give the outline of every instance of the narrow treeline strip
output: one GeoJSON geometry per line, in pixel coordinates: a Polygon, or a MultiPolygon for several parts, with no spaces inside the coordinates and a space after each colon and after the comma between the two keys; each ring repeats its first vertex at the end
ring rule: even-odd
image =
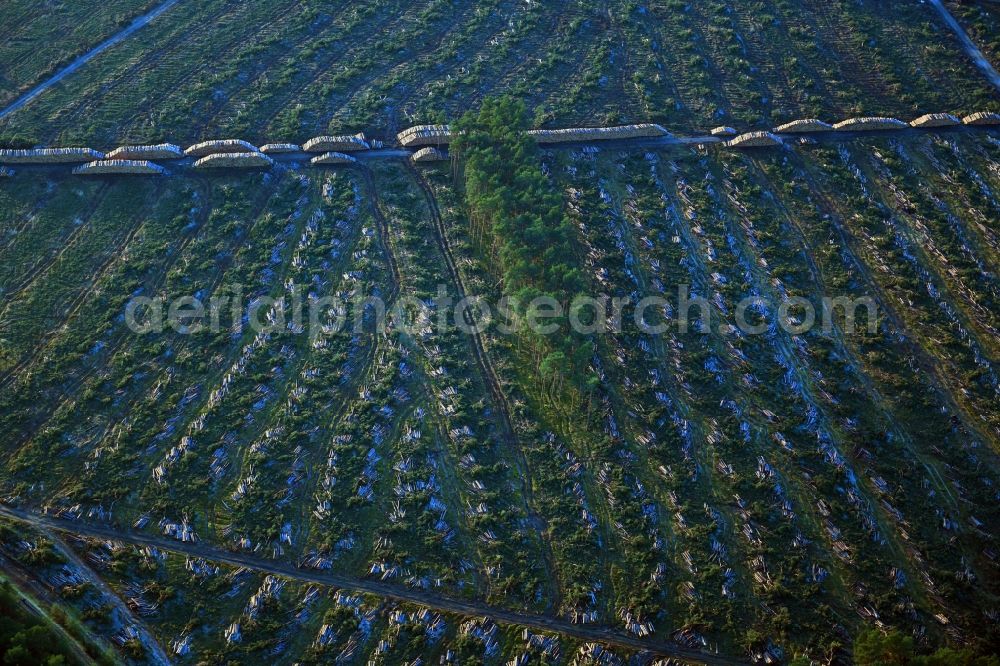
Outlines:
{"type": "Polygon", "coordinates": [[[459,166],[459,185],[464,186],[473,242],[491,259],[501,281],[510,312],[528,321],[544,315],[544,324],[553,332],[544,339],[534,335],[531,342],[543,374],[552,377],[586,378],[592,374],[588,368],[593,352],[592,342],[571,330],[565,307],[551,307],[557,303],[565,306],[583,291],[584,281],[576,265],[571,223],[565,213],[562,198],[542,172],[536,143],[526,132],[529,120],[524,103],[506,97],[486,99],[478,113],[469,112],[457,123],[458,137],[453,147],[453,153],[459,166]]]}

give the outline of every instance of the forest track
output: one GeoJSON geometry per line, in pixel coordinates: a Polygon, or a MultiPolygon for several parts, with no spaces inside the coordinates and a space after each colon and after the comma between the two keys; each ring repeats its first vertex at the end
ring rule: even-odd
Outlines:
{"type": "Polygon", "coordinates": [[[965,51],[994,87],[1000,90],[1000,73],[990,62],[964,29],[945,6],[941,0],[929,0],[930,4],[936,8],[944,21],[953,32],[961,43],[965,51]]]}
{"type": "Polygon", "coordinates": [[[143,647],[151,653],[150,658],[155,664],[169,666],[171,661],[144,621],[134,614],[128,606],[116,592],[67,544],[52,529],[44,532],[72,564],[76,566],[113,605],[118,610],[121,617],[125,619],[134,627],[138,628],[143,647]]]}
{"type": "Polygon", "coordinates": [[[398,262],[392,250],[387,222],[382,212],[381,203],[375,183],[374,176],[370,168],[364,165],[359,165],[359,171],[364,179],[366,187],[371,198],[371,209],[378,231],[380,241],[390,269],[391,277],[390,291],[385,300],[387,304],[394,302],[399,294],[402,282],[398,262]]]}
{"type": "MultiPolygon", "coordinates": [[[[789,148],[803,141],[813,144],[837,144],[858,139],[910,138],[929,134],[952,135],[986,134],[995,137],[1000,135],[1000,125],[963,125],[954,127],[922,128],[910,127],[886,130],[866,131],[844,131],[830,130],[811,133],[807,136],[785,134],[777,135],[782,145],[771,148],[750,148],[750,152],[789,148]]],[[[677,136],[669,132],[663,136],[607,140],[602,139],[538,144],[542,151],[569,151],[592,147],[607,151],[644,151],[694,147],[701,148],[712,145],[725,144],[725,139],[710,135],[677,136]]],[[[388,147],[351,153],[357,162],[408,159],[415,153],[410,149],[388,147]]],[[[197,174],[204,177],[232,175],[238,173],[246,173],[246,169],[235,168],[214,170],[210,173],[193,167],[195,159],[188,157],[170,162],[168,175],[183,173],[197,174]]],[[[269,156],[276,165],[281,164],[291,171],[313,170],[312,165],[304,164],[317,155],[300,151],[269,156]]],[[[19,164],[16,171],[50,176],[65,175],[68,164],[19,164]]],[[[119,179],[111,174],[104,179],[119,179]]]]}
{"type": "Polygon", "coordinates": [[[299,581],[366,593],[388,599],[425,606],[438,611],[469,616],[488,616],[502,623],[523,626],[542,631],[555,632],[586,641],[592,641],[649,654],[673,658],[688,664],[703,664],[707,666],[728,666],[748,663],[734,658],[685,648],[673,643],[637,638],[611,628],[597,625],[580,625],[555,617],[506,609],[479,601],[455,598],[367,578],[358,578],[344,574],[300,568],[291,563],[268,559],[242,552],[233,552],[203,543],[182,542],[165,537],[81,521],[72,521],[0,503],[0,515],[42,530],[55,530],[99,540],[111,539],[141,547],[150,546],[166,551],[272,574],[299,581]]]}
{"type": "Polygon", "coordinates": [[[79,69],[88,62],[103,52],[123,41],[180,2],[180,0],[167,0],[151,11],[135,19],[125,28],[77,58],[71,63],[45,81],[18,98],[12,103],[0,111],[0,120],[24,107],[37,97],[79,69]]]}

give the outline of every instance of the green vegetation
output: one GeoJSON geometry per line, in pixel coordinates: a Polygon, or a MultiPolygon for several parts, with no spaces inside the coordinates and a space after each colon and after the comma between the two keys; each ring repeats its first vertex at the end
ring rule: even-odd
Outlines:
{"type": "Polygon", "coordinates": [[[112,0],[89,6],[74,2],[62,1],[41,5],[31,0],[13,0],[0,6],[0,106],[13,102],[16,96],[68,64],[75,58],[116,32],[133,19],[158,3],[154,0],[112,0]]]}
{"type": "Polygon", "coordinates": [[[2,579],[0,586],[0,662],[14,666],[27,666],[31,665],[60,666],[67,664],[82,664],[87,662],[82,661],[46,619],[35,614],[33,608],[18,594],[9,581],[2,579]]]}
{"type": "Polygon", "coordinates": [[[948,648],[942,648],[928,655],[917,654],[913,638],[904,635],[897,631],[885,633],[875,630],[860,635],[853,646],[855,664],[859,666],[997,666],[1000,662],[1000,656],[978,656],[974,651],[967,649],[956,650],[948,648]]]}
{"type": "Polygon", "coordinates": [[[597,380],[588,376],[587,367],[593,352],[593,344],[572,330],[567,309],[571,301],[584,293],[584,281],[576,264],[571,224],[565,213],[561,195],[554,190],[541,169],[536,144],[523,133],[529,126],[525,105],[509,97],[485,100],[478,113],[468,113],[455,126],[462,134],[452,150],[460,164],[473,241],[489,258],[503,284],[503,295],[509,298],[513,312],[523,320],[550,324],[554,332],[546,337],[538,336],[530,342],[537,348],[538,368],[543,377],[569,378],[582,386],[597,380]],[[553,306],[558,307],[559,315],[541,317],[552,313],[553,306]],[[530,305],[536,301],[545,303],[536,308],[530,305]]]}

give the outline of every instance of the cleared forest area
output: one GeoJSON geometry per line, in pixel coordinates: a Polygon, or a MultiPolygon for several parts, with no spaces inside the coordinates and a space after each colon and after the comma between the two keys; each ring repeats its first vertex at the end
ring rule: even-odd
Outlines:
{"type": "MultiPolygon", "coordinates": [[[[931,3],[864,0],[578,0],[571,2],[432,0],[331,3],[318,0],[178,1],[0,120],[0,562],[66,612],[76,637],[126,663],[612,664],[851,663],[868,633],[906,636],[923,655],[945,646],[987,654],[1000,643],[1000,369],[1000,126],[1000,95],[931,3]],[[438,297],[481,297],[499,318],[505,298],[594,296],[660,304],[649,315],[583,330],[569,326],[577,308],[553,316],[554,333],[473,326],[473,311],[450,311],[438,297]],[[207,326],[137,326],[178,306],[227,302],[207,326]],[[711,322],[707,329],[680,326],[680,288],[711,322]],[[297,319],[281,303],[333,304],[323,320],[297,319]],[[820,320],[812,327],[801,309],[776,311],[758,303],[809,303],[820,320]],[[829,298],[868,306],[823,308],[829,298]]],[[[101,5],[9,2],[0,7],[0,108],[162,4],[113,0],[101,5]]],[[[995,63],[998,12],[987,3],[945,3],[973,42],[995,63]]]]}
{"type": "MultiPolygon", "coordinates": [[[[5,305],[2,317],[6,498],[67,517],[116,524],[338,572],[583,622],[696,648],[703,643],[736,657],[769,648],[820,653],[841,631],[851,636],[871,621],[919,631],[935,642],[988,643],[996,563],[993,549],[998,439],[996,322],[1000,142],[991,134],[861,139],[739,154],[680,147],[641,153],[584,149],[543,151],[538,155],[572,222],[573,268],[597,291],[643,297],[683,282],[726,313],[745,296],[876,295],[882,316],[876,332],[773,332],[747,337],[691,332],[652,337],[631,325],[594,341],[589,395],[551,375],[529,339],[486,333],[478,343],[458,331],[358,336],[346,331],[317,343],[293,330],[134,334],[121,319],[134,294],[225,294],[242,285],[253,297],[282,295],[292,283],[344,297],[361,289],[388,299],[432,299],[438,286],[496,298],[487,246],[467,217],[447,166],[411,169],[393,160],[307,175],[277,167],[271,174],[175,177],[155,182],[89,182],[18,174],[4,185],[5,305]],[[488,367],[475,362],[476,345],[488,355],[488,367]]],[[[177,627],[165,598],[149,615],[164,642],[180,640],[192,653],[259,654],[301,642],[264,629],[260,641],[225,641],[228,619],[201,615],[199,633],[177,627]]],[[[179,609],[197,606],[176,579],[168,576],[179,609]]]]}
{"type": "MultiPolygon", "coordinates": [[[[606,3],[589,0],[575,3],[451,2],[373,3],[336,8],[304,0],[245,3],[216,0],[200,3],[182,3],[0,123],[2,136],[52,145],[123,142],[192,141],[236,134],[252,141],[279,140],[298,142],[321,132],[364,129],[387,135],[412,124],[454,118],[489,94],[512,94],[526,100],[535,111],[537,126],[601,125],[645,121],[659,122],[679,131],[704,130],[723,123],[759,129],[800,117],[866,115],[910,116],[940,109],[958,113],[1000,109],[1000,95],[982,77],[933,8],[918,3],[761,1],[746,3],[664,1],[606,3]]],[[[47,14],[48,30],[77,29],[69,15],[47,14]]]]}
{"type": "Polygon", "coordinates": [[[152,0],[112,0],[97,4],[82,2],[51,2],[41,3],[28,0],[13,0],[0,6],[0,106],[4,106],[17,96],[94,46],[157,3],[152,0]]]}

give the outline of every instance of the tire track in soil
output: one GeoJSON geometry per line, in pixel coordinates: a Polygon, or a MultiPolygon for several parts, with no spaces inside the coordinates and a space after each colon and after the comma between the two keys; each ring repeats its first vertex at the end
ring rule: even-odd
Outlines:
{"type": "MultiPolygon", "coordinates": [[[[324,408],[325,412],[337,415],[328,429],[333,432],[342,421],[350,402],[348,397],[355,392],[360,382],[369,378],[379,346],[377,342],[366,348],[358,366],[346,384],[338,384],[337,394],[324,408]]],[[[310,500],[314,495],[319,476],[310,472],[311,467],[307,467],[305,488],[298,493],[298,499],[289,500],[289,506],[297,502],[300,506],[298,512],[300,526],[305,525],[305,530],[297,534],[296,538],[303,548],[307,545],[312,526],[310,519],[310,500]]],[[[252,444],[264,431],[281,421],[283,414],[272,407],[245,438],[244,442],[234,454],[238,454],[240,463],[238,468],[231,468],[226,471],[226,476],[231,476],[234,470],[240,479],[246,472],[248,451],[252,444]]],[[[216,536],[223,536],[218,533],[221,517],[230,518],[231,512],[224,497],[230,490],[223,489],[221,478],[218,485],[208,492],[207,500],[211,503],[211,523],[216,529],[216,536]]],[[[305,348],[293,363],[294,371],[288,371],[288,378],[275,401],[276,406],[285,403],[290,387],[301,378],[302,369],[309,361],[313,352],[305,348]]],[[[350,266],[351,255],[358,243],[360,231],[354,230],[349,245],[345,248],[340,260],[326,270],[331,274],[338,275],[350,266]]],[[[343,281],[330,284],[329,294],[335,294],[343,281]]],[[[321,202],[313,209],[322,211],[324,206],[321,202]]],[[[358,228],[364,223],[357,218],[354,222],[358,228]]],[[[297,549],[298,558],[304,556],[303,550],[297,549]]],[[[308,216],[302,215],[303,224],[308,220],[308,216]]],[[[277,282],[284,282],[287,272],[277,282]]],[[[309,456],[316,452],[312,449],[308,449],[309,456]]],[[[328,443],[328,438],[322,441],[328,443]]]]}
{"type": "MultiPolygon", "coordinates": [[[[326,413],[338,415],[329,427],[328,434],[332,436],[343,421],[350,403],[349,396],[355,393],[360,383],[369,378],[379,349],[377,342],[369,345],[347,384],[341,385],[336,396],[325,408],[326,413]]],[[[303,560],[306,554],[303,550],[307,547],[313,528],[313,521],[311,520],[310,503],[314,497],[319,480],[319,474],[313,473],[311,466],[307,471],[307,482],[301,493],[299,519],[300,531],[296,538],[301,546],[296,552],[296,559],[303,560]]],[[[346,259],[357,245],[359,233],[355,233],[355,237],[344,253],[345,261],[341,267],[349,266],[346,259]]],[[[377,207],[377,193],[371,189],[370,194],[373,208],[377,207]]],[[[323,440],[325,446],[329,446],[330,436],[323,440]]],[[[359,227],[364,225],[360,218],[355,221],[359,227]]],[[[335,285],[331,285],[331,293],[336,293],[335,285]]]]}
{"type": "MultiPolygon", "coordinates": [[[[916,449],[910,433],[901,424],[895,414],[888,406],[880,390],[876,385],[869,372],[865,370],[853,349],[848,347],[846,341],[846,335],[839,322],[834,322],[834,339],[837,349],[855,370],[857,378],[900,440],[906,443],[912,455],[925,466],[940,491],[947,497],[954,508],[958,508],[957,501],[935,465],[926,462],[916,449]]],[[[807,263],[816,293],[831,294],[822,271],[815,259],[815,253],[802,228],[795,217],[782,202],[775,198],[775,202],[780,208],[785,219],[798,236],[797,242],[807,263]]],[[[771,191],[779,191],[774,182],[763,174],[758,181],[771,191]]],[[[759,174],[765,173],[753,160],[759,174]]]]}
{"type": "MultiPolygon", "coordinates": [[[[366,178],[366,186],[377,216],[382,219],[378,229],[386,229],[386,237],[384,247],[386,256],[395,262],[395,256],[389,244],[388,229],[381,211],[381,204],[371,171],[363,165],[363,174],[366,178]]],[[[451,458],[451,453],[445,444],[449,439],[440,418],[434,418],[434,425],[439,451],[445,457],[451,458]]],[[[474,541],[469,542],[468,527],[466,521],[462,520],[460,526],[462,530],[462,538],[466,543],[469,552],[480,552],[474,541]]],[[[449,478],[452,493],[461,493],[453,486],[456,482],[452,473],[456,466],[452,464],[444,467],[444,474],[449,478]]],[[[417,370],[420,376],[419,382],[430,395],[429,379],[419,366],[417,370]]],[[[477,590],[484,592],[482,579],[480,573],[481,567],[477,567],[474,572],[477,590]]],[[[396,294],[401,288],[401,283],[397,281],[396,286],[396,294]]],[[[478,563],[482,563],[481,556],[478,563]]]]}
{"type": "MultiPolygon", "coordinates": [[[[379,243],[391,277],[389,291],[385,297],[385,303],[390,304],[396,301],[400,287],[400,276],[397,261],[390,245],[387,225],[372,172],[365,164],[358,163],[356,169],[364,183],[371,205],[370,210],[377,229],[379,243]]],[[[344,415],[350,401],[348,397],[362,381],[370,377],[379,346],[377,341],[368,348],[352,379],[343,389],[338,400],[331,404],[330,413],[344,415]]],[[[308,545],[313,526],[308,513],[308,507],[305,498],[313,498],[319,476],[314,474],[312,479],[302,494],[304,508],[301,517],[306,527],[299,537],[299,541],[303,549],[308,545]]],[[[304,555],[300,548],[299,557],[304,555]]],[[[343,422],[338,418],[337,423],[343,422]]]]}
{"type": "Polygon", "coordinates": [[[4,237],[0,244],[0,254],[4,253],[12,247],[17,240],[19,235],[31,227],[32,224],[37,221],[37,214],[55,197],[58,188],[53,185],[39,195],[38,197],[26,212],[20,216],[20,222],[4,232],[4,237]]]}
{"type": "MultiPolygon", "coordinates": [[[[225,260],[217,269],[212,280],[206,289],[210,299],[221,286],[240,246],[245,242],[258,223],[265,215],[271,202],[281,194],[283,170],[277,177],[268,183],[269,188],[261,188],[258,192],[259,196],[253,200],[245,219],[252,221],[244,235],[235,235],[225,251],[225,260]]],[[[235,356],[241,354],[242,344],[233,345],[229,355],[224,358],[222,369],[210,376],[197,378],[189,387],[201,385],[216,384],[224,373],[226,368],[230,367],[235,356]]],[[[176,431],[186,430],[195,416],[191,414],[191,410],[198,413],[205,403],[210,392],[203,391],[198,395],[201,399],[191,403],[190,408],[186,413],[187,417],[182,421],[178,415],[176,431]]],[[[142,455],[142,459],[148,459],[153,453],[147,449],[142,455]]],[[[206,206],[206,219],[212,214],[211,206],[206,206]]],[[[179,354],[189,348],[181,345],[176,353],[179,354]]],[[[150,383],[156,378],[151,376],[150,383]]],[[[189,336],[184,340],[192,340],[189,336]]],[[[165,275],[170,271],[163,271],[165,275]]],[[[167,370],[160,370],[161,374],[167,370]]]]}
{"type": "MultiPolygon", "coordinates": [[[[123,119],[120,124],[124,126],[132,125],[134,121],[140,121],[143,114],[151,115],[171,110],[169,101],[189,83],[206,74],[210,76],[215,72],[202,66],[181,74],[179,79],[168,86],[161,86],[151,100],[143,100],[143,106],[136,109],[135,113],[123,119]]],[[[265,35],[292,20],[293,11],[284,11],[278,21],[256,26],[256,31],[249,37],[226,44],[225,51],[213,53],[213,63],[220,63],[239,58],[241,47],[246,48],[247,43],[253,43],[258,36],[265,35]]],[[[129,79],[140,78],[153,68],[143,53],[129,69],[129,79]]],[[[175,42],[165,44],[152,62],[157,62],[172,54],[183,62],[185,56],[175,56],[180,50],[180,44],[191,40],[186,38],[182,43],[175,42]]],[[[199,22],[204,25],[211,25],[232,11],[232,7],[224,5],[219,11],[199,22]]],[[[191,123],[198,133],[191,137],[192,142],[203,136],[202,132],[206,126],[205,122],[191,123]]],[[[86,112],[85,102],[77,107],[76,113],[86,112]]],[[[184,32],[185,36],[193,39],[198,33],[184,32]]],[[[194,22],[196,18],[192,17],[190,21],[194,22]]],[[[124,81],[125,77],[117,77],[124,81]]]]}
{"type": "MultiPolygon", "coordinates": [[[[910,580],[922,581],[910,565],[920,559],[913,557],[913,547],[900,529],[899,522],[891,519],[882,505],[877,499],[877,493],[870,487],[869,474],[860,473],[871,469],[854,455],[842,445],[843,437],[835,425],[836,419],[829,413],[828,400],[820,400],[817,396],[817,389],[812,378],[816,373],[809,359],[801,357],[796,351],[791,334],[779,327],[784,333],[776,333],[773,344],[795,373],[801,388],[798,392],[806,404],[817,410],[819,426],[826,431],[831,443],[842,454],[851,473],[859,480],[855,487],[865,502],[877,527],[886,540],[886,545],[891,556],[895,556],[897,565],[908,574],[910,580]]],[[[743,248],[753,260],[752,276],[761,292],[773,303],[781,299],[773,288],[768,288],[772,276],[771,269],[761,267],[761,253],[746,243],[743,248]]],[[[728,217],[739,219],[740,213],[735,204],[740,202],[730,196],[726,203],[719,201],[728,217]]],[[[781,201],[772,199],[786,221],[792,217],[781,201]]],[[[926,599],[930,590],[922,585],[918,591],[926,599]]],[[[945,606],[939,597],[931,595],[940,606],[945,606]]],[[[858,515],[864,514],[857,508],[858,515]]],[[[865,383],[859,382],[864,389],[865,383]]]]}
{"type": "MultiPolygon", "coordinates": [[[[362,78],[349,88],[338,95],[339,101],[337,105],[326,109],[320,119],[320,128],[327,128],[336,118],[338,113],[346,108],[368,87],[400,66],[415,62],[428,53],[439,48],[454,31],[461,26],[453,23],[443,30],[435,41],[407,55],[407,59],[403,62],[394,62],[382,65],[375,69],[370,69],[361,73],[362,78]]],[[[466,11],[474,11],[474,7],[469,7],[466,11]]],[[[401,16],[398,21],[403,21],[405,17],[401,16]]],[[[319,76],[315,81],[320,81],[319,76]]],[[[414,34],[414,38],[420,36],[414,34]]],[[[327,74],[324,70],[321,74],[327,74]]]]}
{"type": "MultiPolygon", "coordinates": [[[[526,68],[531,60],[531,57],[518,57],[516,53],[505,59],[496,61],[493,65],[497,71],[494,75],[484,77],[486,83],[481,83],[477,89],[467,96],[468,102],[461,108],[474,108],[498,88],[506,88],[509,81],[526,68]],[[512,58],[516,58],[513,64],[509,63],[512,58]]],[[[556,12],[549,20],[545,26],[534,26],[531,31],[517,42],[524,46],[525,52],[534,53],[550,38],[561,33],[564,26],[570,25],[573,17],[567,12],[556,12]]],[[[544,99],[548,101],[550,95],[544,99]]]]}
{"type": "MultiPolygon", "coordinates": [[[[287,95],[283,95],[283,101],[278,103],[275,111],[260,115],[255,123],[257,127],[266,128],[269,132],[273,130],[273,125],[278,116],[293,107],[298,97],[330,68],[343,58],[343,53],[336,48],[344,43],[347,34],[340,34],[339,38],[321,50],[329,56],[316,66],[315,75],[311,76],[305,83],[294,85],[287,95]]],[[[357,25],[351,26],[350,31],[361,30],[373,21],[380,25],[384,23],[379,16],[359,20],[357,25]]],[[[237,89],[240,91],[252,89],[259,80],[273,69],[277,68],[280,64],[275,63],[249,84],[237,89]]],[[[224,105],[211,118],[212,123],[230,110],[224,105]]],[[[337,31],[343,29],[336,25],[337,20],[341,18],[342,14],[337,14],[331,21],[337,31]]],[[[324,39],[325,35],[316,35],[316,39],[324,39]]],[[[287,65],[293,61],[281,61],[287,65]]],[[[233,94],[228,99],[232,99],[237,95],[233,94]]],[[[398,14],[393,21],[398,22],[398,14]]],[[[286,54],[294,57],[295,53],[286,54]]]]}
{"type": "Polygon", "coordinates": [[[383,252],[389,265],[391,277],[390,289],[385,299],[387,303],[392,303],[397,299],[400,290],[401,280],[398,263],[392,248],[386,220],[384,216],[378,192],[371,169],[362,163],[358,163],[358,169],[364,178],[365,184],[372,201],[372,210],[383,252]]]}
{"type": "MultiPolygon", "coordinates": [[[[57,406],[48,412],[30,434],[19,442],[19,448],[10,457],[14,457],[48,421],[55,417],[58,408],[67,403],[69,393],[79,390],[87,380],[103,367],[96,362],[84,374],[62,392],[63,398],[57,406]]],[[[259,220],[270,202],[279,190],[280,180],[275,180],[272,189],[268,190],[255,200],[248,217],[253,223],[248,233],[259,220]]],[[[243,241],[245,237],[237,235],[227,248],[225,265],[219,268],[208,289],[208,293],[213,294],[220,287],[235,250],[243,241]]],[[[203,216],[201,224],[203,228],[212,213],[211,196],[212,188],[208,184],[209,180],[205,178],[197,182],[205,189],[205,202],[199,207],[199,211],[203,216]]],[[[104,357],[109,358],[116,353],[128,337],[128,333],[122,332],[109,352],[104,357]]],[[[169,266],[164,267],[160,273],[157,284],[162,286],[173,265],[172,261],[169,266]]],[[[133,402],[123,402],[119,414],[130,408],[133,402]]],[[[194,232],[185,243],[185,246],[197,236],[194,232]]],[[[175,255],[174,263],[183,255],[179,250],[175,255]]],[[[104,435],[115,429],[110,424],[105,431],[104,435]]],[[[150,383],[157,377],[150,375],[150,383]]],[[[122,425],[121,420],[115,426],[122,425]]],[[[186,426],[190,421],[183,421],[186,426]]]]}
{"type": "MultiPolygon", "coordinates": [[[[315,85],[319,84],[338,62],[354,59],[359,51],[364,53],[364,46],[357,46],[347,51],[336,51],[337,47],[343,45],[349,35],[343,35],[325,49],[332,52],[331,57],[315,70],[315,74],[304,83],[296,86],[289,99],[293,104],[296,98],[315,85]]],[[[368,32],[369,38],[374,39],[376,35],[381,36],[393,33],[405,22],[409,12],[415,9],[415,5],[404,5],[395,7],[386,15],[362,20],[361,25],[352,28],[355,32],[372,21],[376,22],[376,29],[368,32]]],[[[278,116],[291,107],[279,103],[275,111],[266,115],[256,124],[271,131],[278,116]]],[[[323,133],[333,114],[327,114],[316,123],[316,131],[323,133]]],[[[351,90],[355,92],[362,88],[364,84],[359,84],[351,90]]],[[[377,74],[370,77],[371,81],[377,78],[377,74]]]]}
{"type": "MultiPolygon", "coordinates": [[[[429,84],[443,79],[469,59],[457,60],[447,65],[435,60],[430,63],[420,62],[414,57],[393,66],[389,73],[394,73],[401,69],[407,75],[403,84],[397,83],[393,89],[405,86],[405,92],[399,97],[388,97],[394,103],[387,108],[386,130],[390,136],[395,136],[402,128],[397,120],[399,111],[411,117],[406,108],[421,89],[429,84]],[[409,73],[407,68],[414,65],[421,65],[409,73]]],[[[475,36],[482,35],[478,45],[487,44],[504,30],[503,24],[497,27],[488,24],[500,14],[501,9],[494,9],[481,25],[477,26],[473,34],[461,33],[456,41],[461,41],[464,47],[473,42],[475,36]]],[[[420,60],[425,60],[448,45],[443,38],[432,47],[435,53],[427,53],[432,49],[422,49],[419,53],[420,60]]]]}
{"type": "MultiPolygon", "coordinates": [[[[670,357],[661,335],[648,336],[657,367],[664,379],[661,386],[675,406],[678,414],[686,423],[691,433],[692,449],[692,458],[696,471],[694,482],[700,490],[715,502],[714,508],[722,519],[723,524],[719,536],[731,553],[741,554],[741,561],[746,561],[745,550],[740,542],[734,538],[728,527],[740,522],[734,517],[730,498],[723,495],[713,483],[711,472],[713,466],[708,451],[707,438],[702,424],[696,416],[697,409],[679,382],[670,362],[670,357]],[[706,469],[710,473],[701,473],[706,469]]],[[[629,219],[621,200],[615,199],[615,224],[621,232],[626,247],[637,260],[631,269],[635,275],[642,297],[654,295],[649,276],[645,267],[639,242],[629,223],[629,219]]],[[[654,183],[658,192],[669,197],[674,205],[681,204],[680,199],[676,198],[676,184],[672,182],[669,191],[657,164],[654,183]]],[[[647,457],[642,461],[647,480],[658,478],[656,472],[650,468],[651,463],[647,457]]],[[[665,517],[662,524],[673,532],[671,521],[665,517]]],[[[749,576],[741,569],[741,581],[744,585],[749,576]]],[[[649,487],[659,490],[658,483],[648,483],[649,487]]]]}

